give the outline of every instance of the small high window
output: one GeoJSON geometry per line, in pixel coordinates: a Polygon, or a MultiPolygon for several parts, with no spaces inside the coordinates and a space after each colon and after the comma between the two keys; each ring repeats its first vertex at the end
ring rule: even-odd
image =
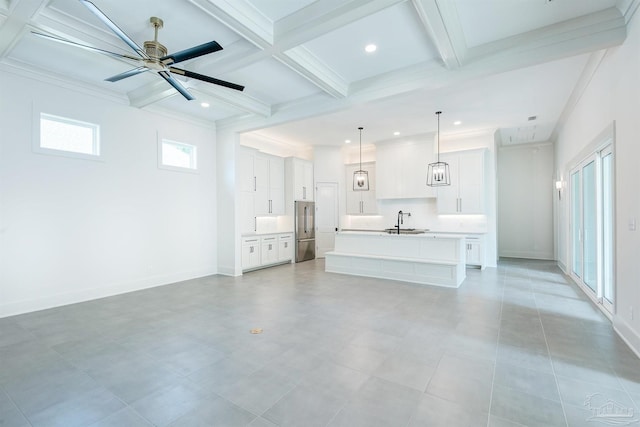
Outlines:
{"type": "Polygon", "coordinates": [[[49,150],[54,150],[61,153],[56,154],[72,153],[79,156],[75,157],[93,156],[100,157],[99,125],[56,116],[42,113],[40,115],[39,151],[44,152],[52,152],[49,150]]]}
{"type": "Polygon", "coordinates": [[[197,147],[193,145],[183,143],[164,139],[162,139],[160,146],[160,166],[164,168],[181,170],[179,169],[197,170],[197,147]]]}

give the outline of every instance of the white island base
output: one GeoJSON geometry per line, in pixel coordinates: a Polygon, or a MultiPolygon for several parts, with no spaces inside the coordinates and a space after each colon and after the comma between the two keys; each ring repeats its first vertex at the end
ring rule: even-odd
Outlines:
{"type": "Polygon", "coordinates": [[[326,254],[325,271],[330,272],[403,281],[422,284],[450,287],[459,287],[466,277],[465,260],[465,237],[436,234],[390,234],[379,232],[337,232],[335,242],[335,250],[326,254]]]}

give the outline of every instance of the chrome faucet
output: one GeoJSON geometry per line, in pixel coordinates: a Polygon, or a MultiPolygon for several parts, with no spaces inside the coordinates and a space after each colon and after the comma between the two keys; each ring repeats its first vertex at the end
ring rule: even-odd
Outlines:
{"type": "Polygon", "coordinates": [[[410,217],[411,215],[411,213],[407,212],[403,213],[403,212],[401,209],[398,213],[397,220],[397,225],[395,226],[397,229],[397,234],[400,234],[400,225],[403,224],[403,216],[406,215],[410,217]]]}

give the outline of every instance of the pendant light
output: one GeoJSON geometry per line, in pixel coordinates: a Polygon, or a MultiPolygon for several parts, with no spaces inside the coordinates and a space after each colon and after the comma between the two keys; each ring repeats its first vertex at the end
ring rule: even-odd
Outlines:
{"type": "Polygon", "coordinates": [[[364,171],[362,168],[362,133],[363,127],[358,127],[360,134],[360,165],[359,170],[355,171],[353,177],[353,191],[369,191],[369,186],[368,171],[364,171]]]}
{"type": "Polygon", "coordinates": [[[427,186],[435,187],[438,186],[451,186],[449,166],[447,162],[440,162],[439,155],[440,126],[440,117],[441,111],[436,111],[437,121],[437,162],[428,164],[427,179],[427,186]]]}

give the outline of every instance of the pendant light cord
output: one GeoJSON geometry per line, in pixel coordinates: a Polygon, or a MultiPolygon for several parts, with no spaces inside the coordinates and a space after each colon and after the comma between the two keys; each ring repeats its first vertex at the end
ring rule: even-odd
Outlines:
{"type": "Polygon", "coordinates": [[[362,162],[361,149],[362,137],[362,133],[363,127],[359,127],[360,134],[360,138],[359,144],[360,146],[359,151],[360,157],[359,155],[360,163],[360,171],[362,171],[362,162]]]}
{"type": "Polygon", "coordinates": [[[442,113],[441,111],[437,111],[435,114],[437,115],[437,161],[439,164],[439,148],[440,130],[440,114],[442,113]]]}

